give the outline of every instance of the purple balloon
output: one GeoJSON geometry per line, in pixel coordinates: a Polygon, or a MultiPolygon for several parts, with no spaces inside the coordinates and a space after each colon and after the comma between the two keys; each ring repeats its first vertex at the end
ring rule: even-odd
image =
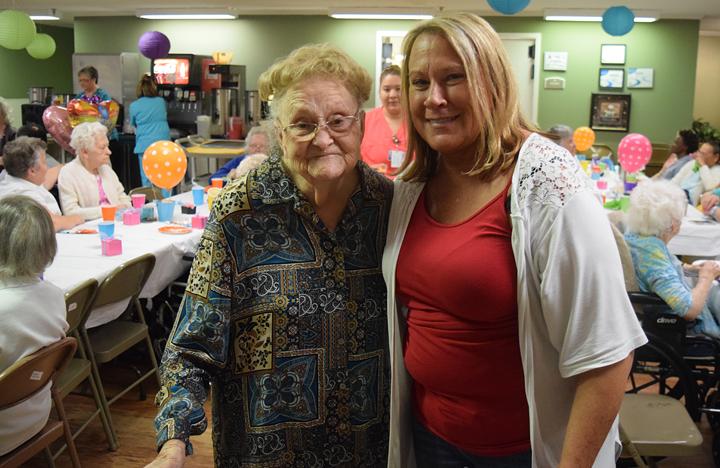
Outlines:
{"type": "Polygon", "coordinates": [[[171,48],[169,37],[158,31],[150,31],[143,34],[138,41],[138,49],[144,56],[150,59],[155,59],[167,56],[171,48]]]}

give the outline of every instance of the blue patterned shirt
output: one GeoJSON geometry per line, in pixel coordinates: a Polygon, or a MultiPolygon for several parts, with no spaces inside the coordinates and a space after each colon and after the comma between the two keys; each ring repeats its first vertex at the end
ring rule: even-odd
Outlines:
{"type": "MultiPolygon", "coordinates": [[[[633,233],[627,233],[624,238],[630,248],[637,282],[641,291],[655,293],[667,303],[674,313],[681,317],[686,315],[692,304],[692,289],[685,280],[682,264],[675,256],[670,254],[665,243],[660,239],[654,236],[643,236],[633,233]]],[[[695,320],[694,331],[716,337],[720,337],[720,327],[706,304],[702,311],[695,320]]]]}
{"type": "Polygon", "coordinates": [[[203,409],[209,382],[213,390],[213,438],[216,467],[259,467],[386,466],[387,456],[390,386],[385,287],[380,266],[392,196],[392,183],[359,162],[360,190],[353,194],[335,231],[329,231],[274,157],[246,176],[229,184],[215,201],[191,271],[185,296],[161,363],[162,386],[155,400],[160,409],[155,421],[158,447],[171,438],[185,440],[190,454],[189,436],[202,433],[208,424],[203,409]]]}

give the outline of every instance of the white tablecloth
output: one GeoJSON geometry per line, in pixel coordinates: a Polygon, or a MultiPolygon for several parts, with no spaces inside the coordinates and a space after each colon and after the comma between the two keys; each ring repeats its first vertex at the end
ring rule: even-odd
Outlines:
{"type": "Polygon", "coordinates": [[[720,224],[713,222],[699,222],[685,218],[681,226],[680,231],[668,244],[669,251],[676,255],[682,255],[704,257],[715,257],[720,256],[720,224]]]}
{"type": "MultiPolygon", "coordinates": [[[[153,253],[156,258],[156,264],[140,296],[147,299],[158,294],[189,267],[189,262],[182,260],[185,254],[193,253],[198,246],[202,231],[194,228],[189,234],[173,235],[160,233],[157,229],[169,223],[155,222],[129,226],[124,225],[119,221],[115,222],[115,237],[122,241],[122,254],[117,256],[102,256],[99,234],[57,234],[58,251],[53,264],[44,272],[44,279],[67,291],[89,278],[94,278],[100,282],[121,264],[147,253],[153,253]]],[[[88,319],[86,326],[90,328],[109,322],[121,315],[127,305],[126,301],[94,310],[88,319]]],[[[77,228],[97,229],[99,219],[85,223],[77,228]]],[[[189,192],[172,198],[185,203],[193,199],[189,192]]],[[[181,206],[176,206],[176,221],[184,217],[188,222],[192,215],[179,216],[181,206]]],[[[207,203],[198,207],[198,214],[208,215],[207,203]]]]}

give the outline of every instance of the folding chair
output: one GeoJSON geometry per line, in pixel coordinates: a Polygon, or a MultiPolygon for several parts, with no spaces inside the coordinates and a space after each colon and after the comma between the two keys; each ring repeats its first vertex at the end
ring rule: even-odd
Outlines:
{"type": "MultiPolygon", "coordinates": [[[[130,307],[135,309],[135,321],[118,319],[104,325],[87,330],[83,325],[79,329],[83,343],[92,361],[94,361],[93,371],[96,375],[96,381],[101,382],[97,364],[108,363],[140,342],[145,341],[152,369],[144,373],[137,371],[139,377],[117,394],[107,400],[109,406],[151,376],[155,376],[158,382],[160,378],[156,359],[143,313],[143,309],[138,297],[155,265],[155,257],[151,254],[146,254],[117,267],[100,285],[90,307],[91,310],[130,298],[130,307]]],[[[144,391],[141,386],[141,400],[144,396],[144,391]]]]}
{"type": "MultiPolygon", "coordinates": [[[[57,375],[70,361],[77,347],[76,339],[68,336],[21,359],[0,374],[0,409],[6,409],[21,403],[41,391],[49,382],[54,380],[57,375]]],[[[53,458],[48,452],[50,444],[63,435],[74,467],[79,468],[80,463],[66,416],[62,400],[54,383],[50,390],[59,421],[49,420],[43,429],[13,451],[0,457],[0,468],[12,468],[21,466],[40,451],[45,450],[51,463],[53,458]]]]}
{"type": "Polygon", "coordinates": [[[130,189],[129,196],[137,194],[144,194],[146,197],[146,202],[150,202],[156,200],[163,199],[164,197],[160,189],[153,186],[148,187],[138,187],[131,190],[130,189]]]}
{"type": "MultiPolygon", "coordinates": [[[[99,415],[108,441],[109,448],[112,452],[118,449],[117,437],[112,422],[108,405],[102,385],[96,379],[93,369],[94,363],[88,356],[80,338],[79,328],[84,327],[90,312],[90,305],[96,293],[98,286],[97,280],[89,279],[65,294],[67,321],[69,325],[68,336],[72,336],[78,339],[78,348],[75,356],[64,371],[60,374],[56,384],[60,397],[64,398],[82,383],[88,380],[96,405],[96,409],[72,435],[73,439],[77,438],[82,431],[99,415]]],[[[52,457],[56,458],[67,446],[63,445],[52,457]]]]}

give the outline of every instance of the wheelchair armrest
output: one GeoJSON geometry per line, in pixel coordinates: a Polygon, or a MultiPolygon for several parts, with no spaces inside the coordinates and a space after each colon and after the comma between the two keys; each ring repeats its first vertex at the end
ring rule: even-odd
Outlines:
{"type": "Polygon", "coordinates": [[[653,293],[642,292],[638,291],[633,291],[627,293],[630,299],[633,304],[644,305],[664,306],[666,304],[660,297],[653,293]]]}

